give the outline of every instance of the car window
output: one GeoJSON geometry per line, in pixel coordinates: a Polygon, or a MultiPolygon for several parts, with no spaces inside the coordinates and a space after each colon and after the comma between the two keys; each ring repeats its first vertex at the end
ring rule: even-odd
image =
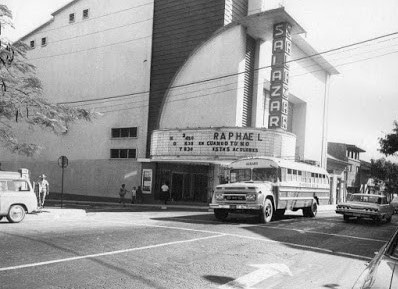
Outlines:
{"type": "Polygon", "coordinates": [[[6,191],[7,189],[7,182],[5,181],[0,181],[0,193],[2,191],[6,191]]]}
{"type": "Polygon", "coordinates": [[[28,191],[30,190],[29,186],[27,182],[23,180],[8,180],[4,181],[0,181],[0,191],[28,191]]]}

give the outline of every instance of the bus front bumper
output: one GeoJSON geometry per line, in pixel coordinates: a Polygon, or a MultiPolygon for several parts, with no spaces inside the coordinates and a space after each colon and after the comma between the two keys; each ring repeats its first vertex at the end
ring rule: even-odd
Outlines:
{"type": "Polygon", "coordinates": [[[263,207],[259,204],[216,204],[212,203],[210,204],[209,205],[210,209],[221,209],[238,210],[259,210],[263,207]]]}

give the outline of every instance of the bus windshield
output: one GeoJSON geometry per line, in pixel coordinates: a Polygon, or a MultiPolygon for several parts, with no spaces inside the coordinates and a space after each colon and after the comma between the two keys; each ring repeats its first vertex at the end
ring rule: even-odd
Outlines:
{"type": "Polygon", "coordinates": [[[254,168],[253,170],[249,169],[232,169],[230,172],[231,180],[230,178],[231,183],[249,181],[258,181],[263,182],[267,181],[272,182],[276,182],[278,179],[278,172],[276,168],[254,168]]]}
{"type": "Polygon", "coordinates": [[[263,181],[276,182],[278,178],[277,175],[277,169],[275,168],[254,168],[253,171],[252,181],[263,181]]]}
{"type": "Polygon", "coordinates": [[[233,183],[237,182],[250,181],[251,179],[251,169],[232,169],[230,172],[230,182],[233,183]]]}

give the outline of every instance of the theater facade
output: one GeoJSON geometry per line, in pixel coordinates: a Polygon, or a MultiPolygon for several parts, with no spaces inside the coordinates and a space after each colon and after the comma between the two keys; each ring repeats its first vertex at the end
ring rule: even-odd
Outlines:
{"type": "Polygon", "coordinates": [[[116,198],[120,184],[125,183],[127,187],[142,185],[144,202],[158,202],[161,183],[168,182],[174,201],[208,203],[215,185],[228,181],[227,169],[230,162],[239,158],[254,156],[270,156],[313,163],[326,168],[327,118],[330,77],[338,72],[305,38],[307,31],[294,19],[294,11],[279,5],[279,1],[251,0],[185,0],[182,6],[179,0],[119,0],[107,1],[107,5],[98,5],[99,0],[73,0],[53,13],[52,19],[20,39],[32,47],[27,59],[37,67],[38,77],[42,80],[44,95],[51,102],[77,106],[101,112],[102,116],[91,123],[80,123],[73,125],[66,135],[55,136],[45,132],[32,132],[21,124],[16,124],[20,138],[44,146],[42,153],[33,159],[10,154],[0,148],[1,161],[6,169],[29,168],[34,177],[44,173],[48,175],[53,193],[61,192],[61,173],[56,161],[63,155],[69,158],[69,166],[65,170],[64,194],[83,197],[116,198]]]}

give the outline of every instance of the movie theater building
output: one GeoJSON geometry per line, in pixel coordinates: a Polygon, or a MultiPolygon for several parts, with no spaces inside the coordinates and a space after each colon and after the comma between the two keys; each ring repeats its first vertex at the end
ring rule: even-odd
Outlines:
{"type": "Polygon", "coordinates": [[[1,149],[1,161],[6,169],[25,167],[31,170],[34,177],[44,173],[49,176],[52,193],[61,192],[61,172],[56,160],[63,155],[68,157],[69,165],[65,170],[65,194],[77,194],[83,196],[116,198],[120,184],[125,183],[128,188],[139,185],[143,188],[144,202],[157,202],[162,182],[167,182],[176,201],[207,202],[215,185],[227,181],[226,167],[232,160],[250,156],[272,156],[311,162],[326,167],[326,136],[327,104],[330,76],[338,72],[304,39],[305,30],[286,9],[278,5],[279,1],[249,0],[184,0],[182,5],[180,0],[73,0],[53,13],[52,19],[22,38],[32,48],[27,57],[37,68],[38,76],[43,82],[44,94],[51,102],[68,104],[102,112],[102,116],[90,123],[77,123],[71,126],[66,135],[57,136],[17,124],[20,137],[42,145],[45,149],[34,159],[12,155],[1,149]]]}
{"type": "MultiPolygon", "coordinates": [[[[230,162],[238,158],[256,156],[270,156],[310,162],[326,167],[326,132],[327,104],[330,76],[338,72],[301,37],[305,31],[284,8],[267,9],[265,1],[248,1],[246,7],[244,1],[226,1],[227,4],[244,6],[244,13],[238,17],[238,10],[226,6],[225,11],[224,25],[212,33],[190,51],[189,55],[173,73],[167,87],[159,92],[159,87],[152,82],[149,107],[149,153],[145,159],[139,159],[142,164],[143,190],[147,195],[159,200],[160,186],[164,183],[169,184],[172,197],[175,201],[191,201],[208,202],[216,185],[227,181],[227,169],[230,162]],[[157,111],[153,118],[151,112],[157,111]]],[[[157,23],[155,17],[154,28],[153,68],[156,60],[158,38],[168,37],[167,31],[157,36],[157,23]]],[[[164,57],[177,51],[167,52],[162,46],[161,53],[164,57]]],[[[159,62],[159,71],[166,68],[159,62]]],[[[152,79],[154,81],[156,72],[152,70],[152,79]]],[[[196,29],[202,29],[200,24],[196,29]]]]}

